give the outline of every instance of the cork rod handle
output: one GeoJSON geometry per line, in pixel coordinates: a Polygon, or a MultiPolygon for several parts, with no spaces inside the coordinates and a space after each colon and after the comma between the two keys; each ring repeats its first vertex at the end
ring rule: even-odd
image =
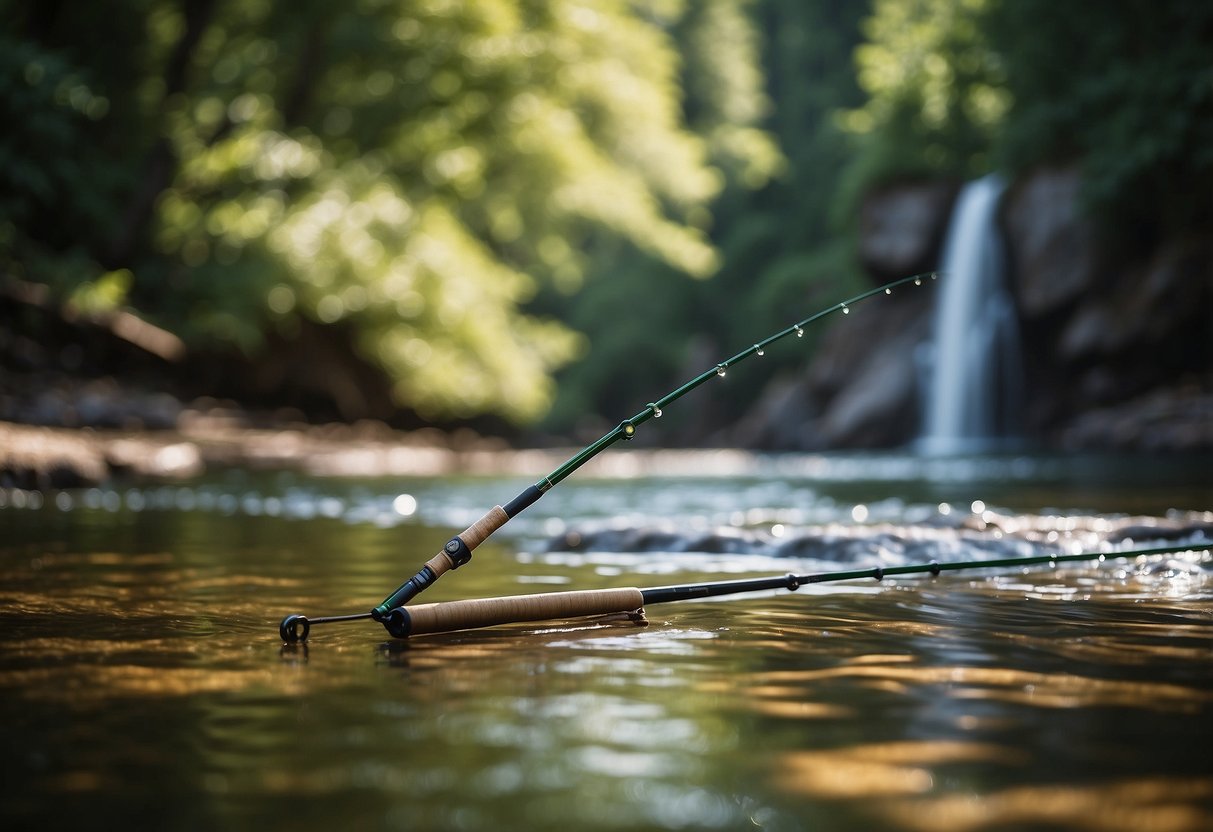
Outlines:
{"type": "Polygon", "coordinates": [[[411,578],[399,587],[370,614],[377,620],[383,620],[392,609],[402,606],[433,583],[446,572],[457,568],[470,560],[472,551],[510,519],[510,515],[500,506],[495,506],[479,520],[454,537],[411,578]]]}
{"type": "MultiPolygon", "coordinates": [[[[510,519],[501,506],[496,506],[457,536],[464,544],[468,556],[486,539],[510,519]]],[[[435,579],[451,569],[457,568],[464,561],[452,552],[452,547],[449,542],[446,547],[425,564],[433,571],[435,579]]]]}
{"type": "Polygon", "coordinates": [[[636,587],[601,590],[584,590],[422,604],[394,609],[385,624],[392,635],[401,638],[413,635],[447,632],[513,623],[576,618],[589,616],[637,611],[644,606],[643,593],[636,587]]]}

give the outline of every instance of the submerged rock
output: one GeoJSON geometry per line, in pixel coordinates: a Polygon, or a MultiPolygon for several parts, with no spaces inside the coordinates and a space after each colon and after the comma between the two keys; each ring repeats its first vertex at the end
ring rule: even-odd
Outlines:
{"type": "Polygon", "coordinates": [[[661,526],[604,526],[570,530],[547,540],[544,548],[550,552],[653,554],[739,554],[871,567],[975,559],[997,559],[1038,555],[1191,542],[1195,548],[1207,547],[1213,539],[1213,513],[1190,512],[1162,518],[1124,517],[1075,517],[1032,515],[1004,515],[987,511],[972,515],[937,517],[934,521],[909,525],[882,523],[867,525],[813,525],[784,530],[776,537],[768,529],[723,527],[707,532],[688,533],[661,526]]]}

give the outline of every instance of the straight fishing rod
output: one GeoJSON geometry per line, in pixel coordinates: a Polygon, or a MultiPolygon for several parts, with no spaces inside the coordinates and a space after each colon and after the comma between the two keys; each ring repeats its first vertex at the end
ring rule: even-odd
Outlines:
{"type": "Polygon", "coordinates": [[[1108,552],[1087,552],[1075,554],[1051,554],[1000,559],[921,563],[805,574],[798,574],[646,588],[627,587],[611,589],[568,591],[441,602],[394,608],[383,620],[385,628],[394,638],[468,630],[509,624],[574,619],[624,613],[637,621],[644,621],[644,607],[648,605],[781,589],[793,591],[810,584],[866,579],[882,580],[888,577],[929,573],[934,576],[960,570],[1019,568],[1035,565],[1136,558],[1203,550],[1208,551],[1209,544],[1189,544],[1108,552]]]}
{"type": "Polygon", "coordinates": [[[647,404],[642,410],[575,454],[560,466],[505,504],[496,506],[461,533],[450,539],[439,552],[422,566],[420,570],[368,613],[312,618],[297,614],[289,615],[282,620],[279,631],[283,641],[290,642],[305,640],[312,625],[351,621],[369,617],[384,623],[391,611],[402,607],[435,582],[445,573],[469,562],[475,549],[495,531],[534,503],[548,491],[601,452],[621,440],[631,440],[639,426],[651,419],[662,417],[665,408],[688,393],[712,379],[725,377],[727,370],[752,356],[762,356],[769,346],[789,336],[803,337],[806,326],[830,314],[839,313],[846,315],[855,304],[877,295],[891,295],[894,289],[907,284],[921,285],[926,279],[935,280],[938,272],[927,272],[897,280],[861,293],[826,308],[769,336],[703,372],[661,398],[647,404]]]}

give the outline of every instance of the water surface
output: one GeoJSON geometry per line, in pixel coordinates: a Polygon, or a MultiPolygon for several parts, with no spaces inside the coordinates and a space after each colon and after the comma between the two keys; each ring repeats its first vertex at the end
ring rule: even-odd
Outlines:
{"type": "Polygon", "coordinates": [[[949,829],[1204,830],[1213,817],[1213,562],[1208,553],[1210,489],[1191,466],[1018,458],[920,461],[899,457],[729,459],[720,469],[601,471],[563,484],[478,549],[471,565],[442,578],[426,600],[817,570],[930,557],[965,559],[1014,552],[1191,542],[1192,553],[1137,561],[844,584],[649,608],[649,625],[564,621],[394,642],[372,621],[315,629],[308,645],[282,646],[275,631],[283,614],[361,612],[381,600],[450,536],[529,483],[528,477],[354,481],[231,472],[188,484],[0,497],[0,714],[7,742],[1,815],[7,829],[69,823],[89,829],[131,824],[164,829],[344,828],[503,829],[949,829]],[[652,529],[645,551],[605,545],[619,529],[652,529]],[[746,543],[697,552],[694,542],[722,538],[746,543]],[[604,545],[565,546],[570,533],[604,545]]]}

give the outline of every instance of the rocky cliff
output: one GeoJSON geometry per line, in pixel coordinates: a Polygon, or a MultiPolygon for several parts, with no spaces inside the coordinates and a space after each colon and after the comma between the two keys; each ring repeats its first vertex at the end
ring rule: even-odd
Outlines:
{"type": "MultiPolygon", "coordinates": [[[[1045,168],[1019,179],[1007,191],[999,214],[1007,248],[1010,288],[1015,299],[1023,341],[1026,388],[1018,420],[1033,445],[1066,449],[1213,451],[1213,233],[1155,241],[1103,239],[1081,208],[1080,178],[1073,168],[1045,168]]],[[[905,293],[886,303],[865,305],[846,321],[838,321],[824,339],[807,373],[775,381],[736,430],[733,441],[755,447],[796,449],[893,447],[911,442],[919,431],[923,379],[915,356],[930,337],[934,292],[905,293]]],[[[870,193],[861,209],[860,258],[876,282],[935,267],[959,184],[952,182],[909,182],[870,193]]]]}

